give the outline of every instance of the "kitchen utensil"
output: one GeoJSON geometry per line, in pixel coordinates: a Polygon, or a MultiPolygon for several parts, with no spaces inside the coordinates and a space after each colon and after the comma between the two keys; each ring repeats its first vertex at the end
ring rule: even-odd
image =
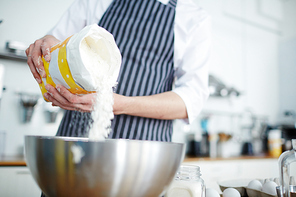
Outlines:
{"type": "Polygon", "coordinates": [[[27,164],[36,182],[47,197],[62,196],[86,196],[90,197],[95,196],[108,196],[133,197],[158,196],[167,189],[182,161],[184,157],[185,149],[184,144],[176,143],[152,141],[129,140],[119,139],[108,139],[104,141],[90,141],[86,138],[57,137],[37,136],[25,136],[25,156],[27,164]]]}
{"type": "Polygon", "coordinates": [[[181,165],[177,173],[176,174],[174,179],[166,193],[165,197],[179,197],[188,196],[188,194],[192,194],[189,196],[194,197],[205,197],[205,192],[206,186],[205,188],[204,180],[201,178],[201,174],[200,167],[196,165],[181,165]]]}
{"type": "Polygon", "coordinates": [[[279,173],[280,179],[279,177],[281,189],[279,191],[281,192],[281,196],[288,197],[290,197],[290,164],[296,161],[296,139],[292,139],[292,143],[293,149],[291,150],[286,151],[280,155],[279,159],[278,160],[280,170],[279,168],[280,175],[279,173]]]}
{"type": "Polygon", "coordinates": [[[20,98],[20,102],[22,107],[22,121],[23,123],[27,123],[31,121],[35,108],[36,107],[38,102],[40,98],[41,97],[37,94],[25,92],[20,92],[16,93],[18,94],[20,98]]]}
{"type": "MultiPolygon", "coordinates": [[[[289,188],[290,192],[290,197],[296,197],[296,186],[292,185],[291,184],[289,188]]],[[[284,197],[284,193],[282,189],[282,186],[279,186],[276,188],[278,197],[284,197]]]]}

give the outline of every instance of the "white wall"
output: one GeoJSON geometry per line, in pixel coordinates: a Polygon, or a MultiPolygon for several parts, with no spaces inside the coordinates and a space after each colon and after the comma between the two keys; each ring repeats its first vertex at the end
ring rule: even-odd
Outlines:
{"type": "Polygon", "coordinates": [[[12,0],[8,1],[4,0],[0,0],[0,19],[3,19],[3,22],[0,26],[0,48],[4,47],[5,42],[8,40],[14,40],[23,42],[29,45],[37,39],[45,35],[55,24],[64,12],[70,5],[74,0],[65,0],[61,1],[55,0],[50,1],[42,0],[29,0],[25,1],[19,0],[12,0]]]}
{"type": "Polygon", "coordinates": [[[228,85],[235,87],[242,92],[242,96],[237,99],[214,99],[210,98],[205,109],[241,112],[246,108],[251,109],[255,114],[267,116],[272,123],[277,121],[279,103],[278,96],[279,91],[278,78],[278,44],[280,36],[278,34],[279,30],[279,23],[282,19],[282,10],[281,1],[275,0],[271,1],[249,0],[225,0],[218,3],[214,0],[204,0],[199,3],[212,15],[213,25],[213,43],[212,62],[210,72],[217,76],[228,85]],[[270,19],[263,14],[270,15],[270,19]]]}
{"type": "MultiPolygon", "coordinates": [[[[246,109],[250,110],[255,115],[262,121],[266,121],[270,124],[275,125],[287,120],[292,124],[292,119],[283,117],[283,110],[292,109],[296,110],[296,89],[294,85],[296,81],[296,58],[295,52],[296,34],[295,17],[296,2],[292,0],[283,1],[279,0],[225,0],[221,1],[213,0],[196,0],[196,3],[200,5],[212,15],[212,23],[213,45],[210,73],[221,79],[226,85],[236,88],[241,91],[242,96],[235,98],[216,98],[210,97],[205,106],[203,112],[211,115],[209,126],[210,132],[217,132],[236,133],[241,132],[240,117],[245,115],[246,109]]],[[[195,128],[191,130],[199,130],[195,128]]]]}
{"type": "Polygon", "coordinates": [[[296,1],[291,0],[283,2],[284,12],[284,16],[285,20],[280,25],[283,32],[283,35],[280,40],[279,51],[279,65],[280,87],[279,99],[280,101],[280,115],[281,120],[286,121],[291,121],[291,118],[284,118],[283,115],[284,111],[289,110],[294,110],[295,113],[296,111],[296,62],[296,11],[295,13],[296,5],[296,1]]]}
{"type": "MultiPolygon", "coordinates": [[[[0,130],[6,131],[5,155],[17,155],[23,153],[23,147],[24,135],[54,135],[58,127],[58,124],[62,116],[61,112],[56,123],[48,123],[43,100],[41,99],[34,112],[31,122],[27,123],[21,122],[22,110],[19,99],[16,94],[16,91],[31,92],[41,95],[37,84],[33,78],[25,61],[23,62],[0,59],[0,63],[5,66],[4,86],[7,88],[3,95],[0,108],[0,130]]],[[[31,0],[27,1],[19,0],[12,0],[8,1],[4,0],[0,0],[0,18],[3,22],[0,26],[0,49],[4,49],[6,41],[10,40],[23,42],[28,45],[44,35],[56,22],[65,10],[74,0],[65,0],[61,1],[57,0],[48,1],[44,0],[31,0]]]]}
{"type": "MultiPolygon", "coordinates": [[[[230,99],[220,98],[210,98],[206,104],[204,111],[213,111],[235,113],[242,113],[245,108],[249,108],[256,114],[267,118],[272,123],[276,123],[283,109],[293,108],[296,112],[295,99],[295,93],[291,94],[291,89],[296,88],[292,85],[286,87],[286,84],[295,84],[295,56],[292,50],[295,50],[295,19],[295,12],[296,6],[293,0],[282,1],[278,0],[196,0],[196,2],[206,9],[212,16],[213,47],[210,72],[218,77],[226,84],[234,87],[242,92],[242,96],[230,99]],[[288,72],[289,78],[282,78],[279,74],[286,76],[288,72]],[[281,69],[285,65],[286,70],[281,69]],[[286,38],[283,39],[283,32],[286,38]]],[[[21,153],[20,149],[23,145],[23,136],[27,134],[54,135],[58,126],[58,121],[53,124],[46,123],[43,104],[38,105],[31,123],[24,124],[20,122],[20,115],[19,102],[15,94],[16,90],[39,92],[38,87],[25,63],[0,59],[0,64],[4,65],[6,69],[4,84],[7,89],[3,95],[0,111],[0,130],[7,130],[6,155],[12,155],[21,153]]],[[[7,40],[14,40],[23,42],[28,45],[38,38],[44,35],[56,22],[66,8],[71,4],[73,0],[54,1],[36,0],[24,1],[20,0],[0,1],[0,19],[5,20],[0,26],[0,49],[3,49],[7,40]]],[[[235,130],[229,117],[216,116],[213,112],[211,129],[215,131],[228,131],[235,130]]]]}

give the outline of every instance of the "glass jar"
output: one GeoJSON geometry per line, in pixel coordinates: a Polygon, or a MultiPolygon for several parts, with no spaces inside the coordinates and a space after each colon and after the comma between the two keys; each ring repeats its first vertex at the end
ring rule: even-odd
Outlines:
{"type": "Polygon", "coordinates": [[[172,182],[166,193],[165,197],[205,197],[205,185],[203,179],[201,178],[200,167],[195,165],[181,165],[178,171],[175,176],[175,178],[172,182]]]}
{"type": "Polygon", "coordinates": [[[280,155],[278,161],[280,169],[279,168],[280,176],[279,178],[280,182],[280,187],[277,187],[278,192],[277,190],[279,196],[287,197],[291,197],[296,196],[295,187],[293,178],[294,178],[290,173],[290,165],[295,162],[296,162],[296,139],[292,139],[292,143],[293,149],[291,150],[286,151],[280,155]]]}

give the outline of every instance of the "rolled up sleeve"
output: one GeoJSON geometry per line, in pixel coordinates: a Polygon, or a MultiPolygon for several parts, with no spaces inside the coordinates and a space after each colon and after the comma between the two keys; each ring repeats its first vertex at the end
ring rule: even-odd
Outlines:
{"type": "Polygon", "coordinates": [[[174,57],[176,82],[173,91],[182,98],[186,106],[188,117],[185,121],[191,123],[195,120],[201,111],[203,106],[209,95],[208,86],[208,71],[211,45],[210,20],[210,16],[202,9],[196,6],[191,6],[189,9],[188,5],[181,5],[176,9],[175,37],[175,53],[174,57]]]}

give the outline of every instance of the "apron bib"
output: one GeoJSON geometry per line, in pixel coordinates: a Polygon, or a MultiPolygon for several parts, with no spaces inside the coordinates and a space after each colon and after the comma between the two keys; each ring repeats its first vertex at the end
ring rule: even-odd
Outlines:
{"type": "MultiPolygon", "coordinates": [[[[172,90],[172,86],[174,78],[174,24],[176,0],[172,0],[166,5],[156,0],[114,0],[110,5],[99,22],[98,25],[104,28],[113,35],[122,55],[122,64],[118,80],[118,84],[115,90],[116,93],[127,96],[145,96],[157,94],[172,90]]],[[[112,121],[112,130],[108,138],[118,138],[161,141],[171,141],[172,129],[172,120],[163,120],[124,115],[116,115],[112,121]]],[[[91,123],[90,113],[84,113],[76,111],[66,111],[57,134],[59,136],[86,136],[89,124],[91,123]]]]}

